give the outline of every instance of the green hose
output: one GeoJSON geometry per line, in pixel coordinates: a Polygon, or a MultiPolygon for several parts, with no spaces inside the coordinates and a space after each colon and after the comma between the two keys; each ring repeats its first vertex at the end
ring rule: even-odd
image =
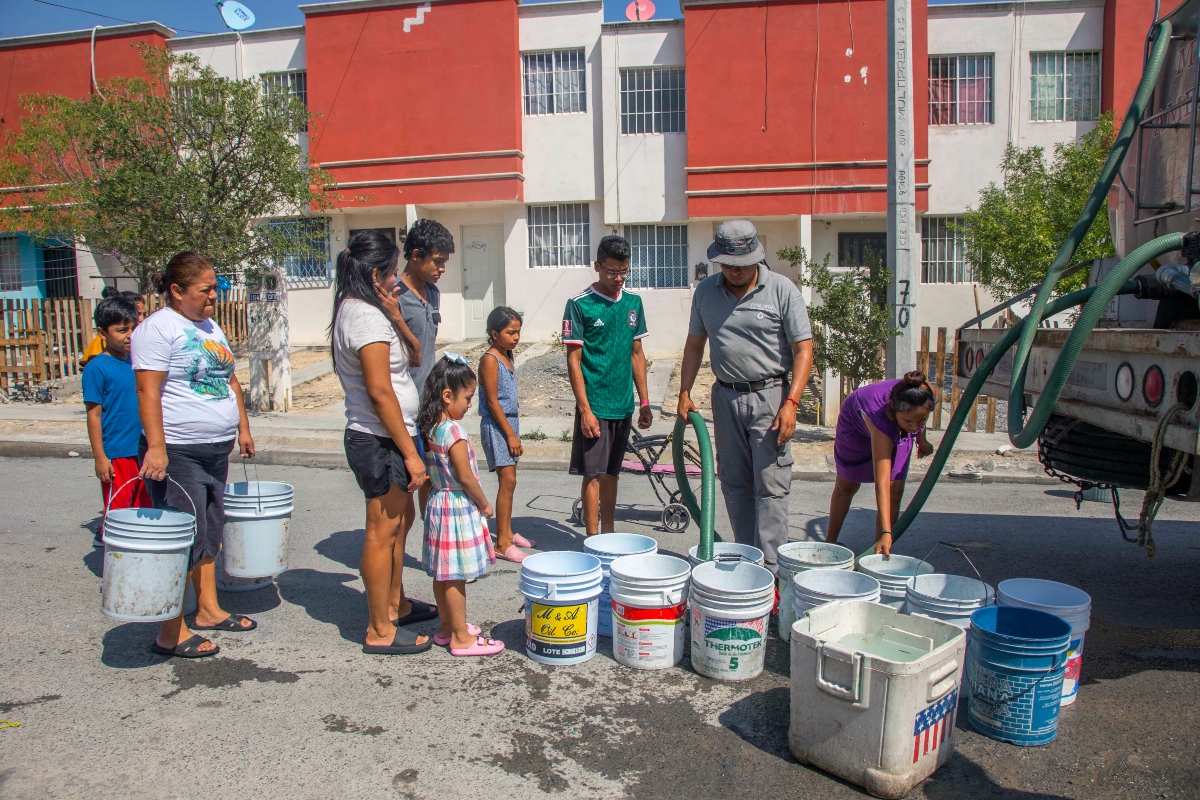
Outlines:
{"type": "Polygon", "coordinates": [[[705,421],[699,413],[691,411],[686,424],[682,418],[677,418],[672,437],[672,447],[675,475],[682,500],[693,518],[697,520],[701,533],[697,556],[702,561],[712,560],[714,541],[720,541],[720,537],[715,535],[715,485],[713,449],[705,421]],[[701,463],[701,502],[698,506],[688,481],[684,445],[687,422],[696,433],[701,463]]]}
{"type": "MultiPolygon", "coordinates": [[[[1151,98],[1166,56],[1173,26],[1165,19],[1157,24],[1152,33],[1153,46],[1142,77],[1101,174],[1070,233],[1049,268],[1026,318],[1033,323],[1024,327],[1014,357],[1008,406],[1008,427],[1010,440],[1015,447],[1026,448],[1036,441],[1042,427],[1032,416],[1027,424],[1024,416],[1023,385],[1034,338],[1042,320],[1050,315],[1047,306],[1058,282],[1099,212],[1126,155],[1136,129],[1151,98]]],[[[1040,416],[1047,419],[1057,397],[1056,393],[1045,409],[1039,400],[1040,416]]],[[[1055,381],[1060,376],[1052,375],[1050,380],[1055,381]]],[[[1090,334],[1090,327],[1083,336],[1090,334]]],[[[1043,393],[1042,400],[1050,393],[1043,393]]]]}
{"type": "MultiPolygon", "coordinates": [[[[1119,263],[1102,284],[1074,292],[1049,303],[1045,310],[1049,316],[1075,306],[1084,305],[1052,369],[1027,424],[1030,430],[1042,431],[1049,418],[1076,360],[1104,310],[1116,295],[1136,293],[1138,285],[1129,279],[1143,266],[1158,256],[1180,249],[1183,238],[1181,234],[1170,234],[1153,240],[1138,248],[1119,263]]],[[[912,523],[923,507],[939,478],[968,414],[975,412],[975,401],[983,385],[1001,359],[1023,333],[1031,318],[1026,317],[1007,330],[997,343],[990,348],[969,381],[963,393],[925,476],[909,504],[892,529],[893,545],[912,523]]],[[[858,557],[874,551],[873,546],[858,557]]],[[[1024,380],[1019,386],[1023,398],[1024,380]]]]}

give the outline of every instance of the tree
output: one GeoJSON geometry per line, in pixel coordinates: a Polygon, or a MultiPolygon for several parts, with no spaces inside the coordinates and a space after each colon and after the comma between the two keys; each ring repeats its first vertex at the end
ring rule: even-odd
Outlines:
{"type": "Polygon", "coordinates": [[[866,382],[881,380],[884,374],[881,348],[888,338],[900,332],[891,324],[891,311],[877,299],[886,297],[890,273],[881,263],[871,267],[854,267],[838,275],[829,269],[829,254],[820,262],[810,260],[805,248],[798,246],[780,249],[776,255],[798,269],[797,285],[811,287],[821,303],[812,305],[808,310],[814,333],[814,361],[818,371],[832,369],[844,377],[854,390],[866,382]]]}
{"type": "MultiPolygon", "coordinates": [[[[993,183],[980,192],[979,207],[964,213],[960,227],[966,238],[966,257],[976,279],[1001,297],[1013,296],[1041,283],[1058,250],[1074,224],[1106,161],[1115,136],[1112,114],[1107,113],[1080,139],[1055,145],[1052,161],[1047,166],[1042,147],[1019,148],[1009,144],[1002,162],[1003,186],[993,183]]],[[[1105,203],[1075,254],[1075,262],[1113,255],[1105,203]]],[[[1087,272],[1078,272],[1058,284],[1057,292],[1066,293],[1086,284],[1087,272]]]]}
{"type": "Polygon", "coordinates": [[[17,190],[5,205],[26,207],[0,214],[0,229],[27,231],[37,239],[82,242],[95,253],[113,256],[146,287],[152,275],[180,250],[195,250],[208,256],[222,273],[256,272],[290,257],[325,257],[323,240],[297,233],[297,225],[265,224],[274,217],[302,217],[331,204],[320,190],[324,175],[306,163],[298,137],[310,121],[304,102],[287,93],[266,93],[259,79],[232,80],[222,77],[190,55],[176,55],[160,48],[143,47],[145,76],[114,78],[103,83],[98,94],[79,99],[50,94],[25,96],[20,101],[28,112],[17,134],[10,133],[0,152],[0,182],[17,190]]]}

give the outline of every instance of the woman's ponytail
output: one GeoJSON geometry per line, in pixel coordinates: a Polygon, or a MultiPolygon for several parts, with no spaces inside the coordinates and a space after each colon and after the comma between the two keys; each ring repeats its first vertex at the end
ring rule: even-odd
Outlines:
{"type": "Polygon", "coordinates": [[[933,389],[928,382],[926,375],[918,369],[905,374],[895,385],[892,390],[889,401],[889,406],[894,413],[902,413],[921,408],[932,411],[936,403],[936,397],[933,389]]]}

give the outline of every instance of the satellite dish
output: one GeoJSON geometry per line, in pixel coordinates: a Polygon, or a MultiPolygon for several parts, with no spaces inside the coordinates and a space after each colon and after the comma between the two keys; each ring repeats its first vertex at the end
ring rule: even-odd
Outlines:
{"type": "Polygon", "coordinates": [[[247,29],[255,23],[255,16],[246,6],[234,0],[224,0],[216,5],[221,14],[226,25],[232,30],[239,31],[247,29]]]}
{"type": "Polygon", "coordinates": [[[626,7],[626,16],[629,21],[643,21],[651,19],[655,12],[655,7],[651,0],[634,0],[626,7]]]}

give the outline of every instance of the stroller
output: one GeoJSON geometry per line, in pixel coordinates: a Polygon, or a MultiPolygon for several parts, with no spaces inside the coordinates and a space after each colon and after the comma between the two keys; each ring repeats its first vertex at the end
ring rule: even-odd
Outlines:
{"type": "MultiPolygon", "coordinates": [[[[631,439],[626,448],[626,457],[631,456],[637,460],[625,459],[622,464],[622,472],[646,475],[655,494],[663,508],[661,520],[664,528],[669,532],[678,533],[685,531],[692,520],[690,513],[682,501],[681,492],[677,489],[671,491],[666,482],[668,477],[674,478],[675,471],[670,459],[665,463],[659,463],[663,453],[669,451],[672,445],[672,434],[643,435],[634,427],[631,439]]],[[[699,451],[693,442],[684,440],[685,473],[689,478],[701,476],[701,463],[699,451]]],[[[577,523],[582,523],[582,499],[576,499],[572,508],[572,519],[577,523]]]]}

